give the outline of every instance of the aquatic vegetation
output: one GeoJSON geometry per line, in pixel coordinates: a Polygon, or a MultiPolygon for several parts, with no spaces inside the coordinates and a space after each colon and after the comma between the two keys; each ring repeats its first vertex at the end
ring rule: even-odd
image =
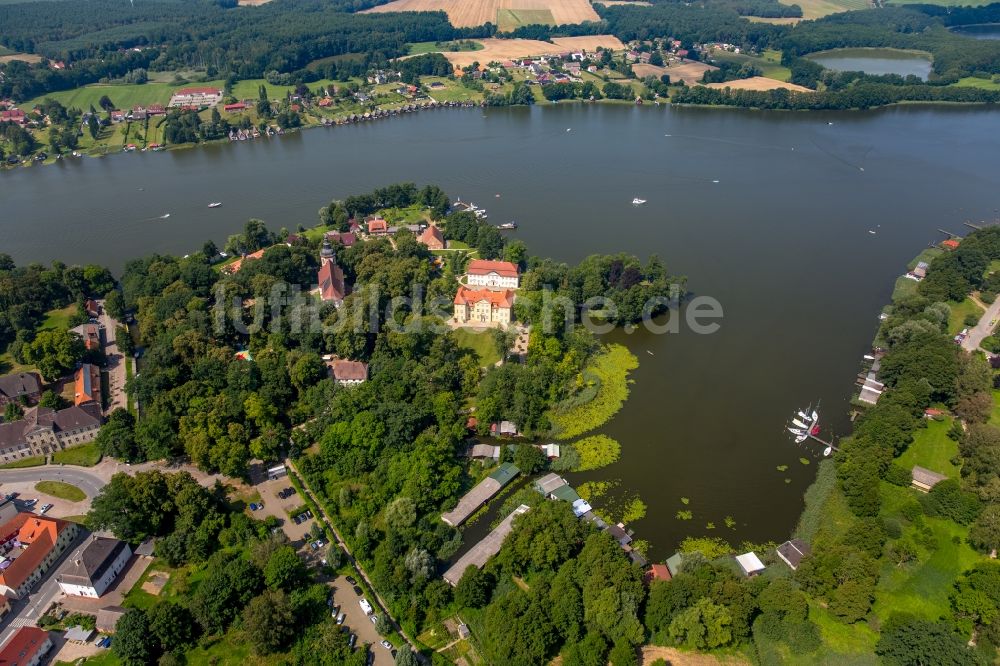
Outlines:
{"type": "Polygon", "coordinates": [[[580,462],[575,471],[585,471],[597,469],[615,462],[620,456],[620,444],[615,440],[605,435],[593,435],[574,443],[573,445],[580,457],[580,462]]]}
{"type": "Polygon", "coordinates": [[[780,472],[784,472],[788,470],[789,466],[787,465],[779,465],[775,468],[780,472]]]}
{"type": "Polygon", "coordinates": [[[706,523],[706,529],[711,530],[715,530],[715,523],[710,521],[706,523]]]}
{"type": "Polygon", "coordinates": [[[583,483],[576,489],[581,498],[590,502],[607,494],[609,490],[618,485],[618,480],[614,481],[589,481],[583,483]]]}
{"type": "Polygon", "coordinates": [[[685,553],[700,553],[707,559],[711,560],[731,554],[733,551],[733,547],[723,539],[716,537],[687,537],[680,543],[680,552],[685,553]]]}
{"type": "Polygon", "coordinates": [[[579,387],[576,394],[548,412],[555,436],[560,439],[570,439],[597,428],[609,421],[621,408],[629,394],[628,373],[638,367],[638,358],[622,345],[614,344],[607,346],[592,358],[578,380],[579,387]]]}
{"type": "Polygon", "coordinates": [[[791,483],[791,479],[789,478],[785,478],[784,481],[786,484],[790,484],[791,483]]]}
{"type": "Polygon", "coordinates": [[[647,505],[640,499],[637,496],[628,502],[624,510],[622,517],[622,522],[627,523],[641,519],[646,515],[647,505]]]}
{"type": "Polygon", "coordinates": [[[804,465],[808,465],[810,464],[810,460],[804,457],[799,459],[800,463],[804,465]]]}
{"type": "Polygon", "coordinates": [[[682,504],[687,505],[690,503],[690,499],[686,497],[681,497],[680,500],[682,504]]]}
{"type": "Polygon", "coordinates": [[[729,528],[734,529],[737,523],[733,517],[728,514],[724,519],[725,525],[729,528]]]}
{"type": "Polygon", "coordinates": [[[689,520],[693,519],[693,512],[686,510],[681,510],[676,513],[676,518],[680,520],[689,520]]]}

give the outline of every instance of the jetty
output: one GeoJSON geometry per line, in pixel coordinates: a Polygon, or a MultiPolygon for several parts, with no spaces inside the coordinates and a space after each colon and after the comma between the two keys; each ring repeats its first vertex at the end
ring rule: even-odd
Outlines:
{"type": "Polygon", "coordinates": [[[469,566],[474,566],[481,569],[490,558],[499,552],[505,539],[513,529],[513,522],[516,517],[529,511],[529,506],[521,504],[513,511],[495,528],[480,541],[473,546],[448,569],[443,575],[443,579],[451,585],[456,586],[469,566]]]}
{"type": "Polygon", "coordinates": [[[868,373],[861,384],[861,390],[858,397],[859,401],[863,402],[870,405],[875,405],[878,401],[884,389],[883,383],[877,381],[877,376],[880,366],[880,357],[876,357],[868,373]]]}
{"type": "Polygon", "coordinates": [[[474,513],[484,505],[521,472],[513,463],[503,463],[499,468],[490,474],[461,498],[454,509],[443,514],[441,518],[447,524],[453,527],[457,527],[463,523],[474,513]]]}

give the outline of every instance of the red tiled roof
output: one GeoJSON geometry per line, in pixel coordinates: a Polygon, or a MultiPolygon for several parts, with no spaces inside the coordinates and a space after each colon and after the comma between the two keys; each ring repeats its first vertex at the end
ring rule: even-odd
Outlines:
{"type": "Polygon", "coordinates": [[[336,380],[343,381],[362,381],[367,379],[368,371],[368,365],[363,362],[344,360],[336,360],[328,363],[332,375],[336,380]]]}
{"type": "Polygon", "coordinates": [[[949,239],[942,242],[942,245],[950,249],[954,249],[958,247],[961,241],[954,239],[949,239]]]}
{"type": "Polygon", "coordinates": [[[4,539],[16,533],[16,538],[22,545],[27,544],[27,548],[14,560],[12,564],[0,573],[0,583],[15,590],[23,584],[52,550],[59,535],[69,524],[65,521],[41,516],[29,513],[21,513],[0,527],[0,539],[4,539]]]}
{"type": "Polygon", "coordinates": [[[49,632],[33,626],[21,626],[0,651],[0,666],[20,666],[34,662],[41,649],[50,639],[49,632]]]}
{"type": "Polygon", "coordinates": [[[417,240],[432,249],[440,249],[444,247],[444,238],[440,229],[436,225],[431,224],[422,232],[417,240]]]}
{"type": "Polygon", "coordinates": [[[454,300],[454,304],[460,304],[471,305],[484,300],[489,301],[493,307],[511,308],[513,304],[514,292],[511,290],[495,291],[487,289],[474,290],[464,286],[460,286],[454,300]]]}
{"type": "Polygon", "coordinates": [[[84,364],[75,372],[74,404],[79,405],[89,402],[100,402],[101,398],[101,387],[100,370],[97,365],[89,364],[84,364]]]}
{"type": "Polygon", "coordinates": [[[266,249],[261,249],[236,260],[222,269],[223,270],[231,274],[237,273],[241,268],[244,261],[248,261],[258,259],[262,257],[266,249]]]}
{"type": "Polygon", "coordinates": [[[368,220],[367,224],[369,233],[383,233],[387,231],[388,227],[386,220],[379,218],[368,220]]]}
{"type": "Polygon", "coordinates": [[[518,270],[516,265],[511,262],[482,260],[477,259],[470,262],[467,271],[468,274],[477,275],[485,275],[491,273],[495,273],[502,277],[518,277],[518,270]]]}
{"type": "Polygon", "coordinates": [[[665,564],[652,564],[646,573],[644,577],[647,583],[656,580],[661,580],[668,581],[672,579],[669,569],[665,564]]]}
{"type": "Polygon", "coordinates": [[[346,295],[345,290],[345,285],[344,274],[341,268],[333,261],[328,261],[321,266],[318,272],[318,280],[321,298],[324,301],[342,301],[346,295]]]}

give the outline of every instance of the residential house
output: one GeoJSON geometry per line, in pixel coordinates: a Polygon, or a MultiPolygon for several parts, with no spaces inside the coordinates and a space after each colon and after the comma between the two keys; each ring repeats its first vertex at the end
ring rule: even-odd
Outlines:
{"type": "Polygon", "coordinates": [[[26,402],[30,404],[36,403],[40,397],[42,384],[40,376],[32,371],[0,376],[0,408],[5,408],[8,403],[16,401],[22,403],[26,402]]]}
{"type": "Polygon", "coordinates": [[[75,333],[81,337],[84,343],[85,349],[89,351],[99,351],[102,346],[101,342],[100,329],[97,324],[82,324],[71,329],[71,332],[75,333]]]}
{"type": "Polygon", "coordinates": [[[491,434],[495,437],[505,436],[510,437],[516,437],[521,435],[516,424],[510,421],[502,420],[502,421],[491,424],[491,434]]]}
{"type": "Polygon", "coordinates": [[[776,548],[776,552],[780,559],[786,563],[794,572],[797,569],[803,558],[811,554],[811,549],[809,545],[801,539],[796,538],[783,543],[776,548]]]}
{"type": "Polygon", "coordinates": [[[225,112],[237,112],[246,110],[249,106],[243,102],[237,102],[232,104],[226,104],[223,108],[225,112]]]}
{"type": "Polygon", "coordinates": [[[366,219],[367,233],[372,236],[384,236],[388,234],[388,223],[384,219],[374,216],[366,219]]]}
{"type": "Polygon", "coordinates": [[[368,364],[363,362],[338,359],[327,363],[331,377],[339,384],[343,386],[357,385],[367,380],[368,376],[368,364]]]}
{"type": "Polygon", "coordinates": [[[509,324],[512,319],[512,311],[514,299],[514,292],[508,289],[503,291],[495,291],[488,289],[473,290],[461,285],[454,299],[454,316],[457,323],[488,324],[509,324]]]}
{"type": "Polygon", "coordinates": [[[159,116],[166,115],[166,109],[163,105],[157,104],[151,104],[146,110],[148,116],[159,116]]]}
{"type": "Polygon", "coordinates": [[[126,113],[121,110],[111,110],[110,115],[111,121],[116,123],[121,122],[125,120],[126,113]]]}
{"type": "Polygon", "coordinates": [[[334,231],[326,232],[325,236],[331,243],[338,242],[346,248],[353,246],[357,240],[356,234],[350,231],[346,232],[334,231]]]}
{"type": "Polygon", "coordinates": [[[503,261],[496,261],[476,259],[470,262],[466,274],[466,281],[469,286],[479,286],[494,289],[517,289],[519,285],[519,275],[518,268],[514,263],[503,261]]]}
{"type": "Polygon", "coordinates": [[[952,238],[941,242],[942,247],[948,250],[952,250],[957,249],[960,244],[961,239],[952,238]]]}
{"type": "Polygon", "coordinates": [[[95,403],[100,406],[102,400],[102,388],[100,368],[93,364],[85,363],[75,372],[74,400],[74,404],[79,406],[88,403],[95,403]]]}
{"type": "Polygon", "coordinates": [[[132,120],[145,120],[148,116],[146,107],[139,105],[137,105],[132,108],[131,116],[132,120]]]}
{"type": "Polygon", "coordinates": [[[469,457],[475,459],[483,459],[497,461],[499,460],[501,447],[499,446],[479,443],[472,445],[468,451],[469,457]]]}
{"type": "Polygon", "coordinates": [[[52,565],[70,545],[75,538],[79,529],[76,523],[29,513],[21,513],[0,527],[0,552],[11,564],[0,571],[0,593],[18,599],[23,598],[30,589],[42,579],[52,565]]]}
{"type": "Polygon", "coordinates": [[[183,107],[191,107],[196,109],[213,106],[217,105],[222,100],[223,92],[221,89],[206,87],[193,87],[180,89],[174,92],[170,99],[169,104],[170,108],[183,107]]]}
{"type": "Polygon", "coordinates": [[[20,627],[0,650],[0,666],[37,666],[45,662],[45,656],[51,650],[53,643],[49,632],[34,626],[26,625],[20,627]]]}
{"type": "Polygon", "coordinates": [[[442,250],[445,246],[445,242],[442,231],[434,224],[430,224],[417,238],[418,241],[426,246],[431,250],[442,250]]]}
{"type": "Polygon", "coordinates": [[[131,558],[132,552],[128,544],[117,539],[92,535],[90,539],[71,556],[69,564],[57,575],[57,583],[66,595],[96,598],[101,597],[124,569],[131,558]]]}
{"type": "Polygon", "coordinates": [[[919,281],[926,277],[929,264],[926,262],[920,261],[916,266],[909,274],[911,276],[919,281]]]}
{"type": "Polygon", "coordinates": [[[85,302],[84,309],[89,318],[97,318],[100,314],[101,309],[99,304],[96,300],[87,298],[85,302]]]}
{"type": "Polygon", "coordinates": [[[670,581],[672,578],[669,568],[664,564],[654,563],[649,568],[644,575],[644,581],[647,585],[657,580],[666,581],[670,581]]]}
{"type": "Polygon", "coordinates": [[[924,492],[929,492],[934,486],[948,478],[947,476],[927,469],[919,466],[914,466],[911,471],[912,483],[913,487],[924,492]]]}
{"type": "Polygon", "coordinates": [[[21,125],[25,125],[26,119],[24,111],[19,109],[10,109],[8,110],[0,111],[0,122],[12,122],[21,125]]]}

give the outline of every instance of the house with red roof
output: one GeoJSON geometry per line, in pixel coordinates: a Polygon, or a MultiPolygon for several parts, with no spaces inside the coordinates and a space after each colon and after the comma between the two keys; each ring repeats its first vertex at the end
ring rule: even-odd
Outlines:
{"type": "Polygon", "coordinates": [[[0,572],[0,593],[18,599],[22,598],[42,577],[74,540],[78,532],[77,524],[71,522],[30,513],[22,512],[0,527],[0,551],[11,564],[0,572]]]}
{"type": "Polygon", "coordinates": [[[519,274],[517,266],[511,262],[484,260],[477,259],[470,262],[466,272],[467,284],[471,286],[478,286],[493,289],[517,289],[519,285],[519,274]]]}
{"type": "Polygon", "coordinates": [[[25,114],[23,110],[17,109],[9,109],[11,110],[0,111],[0,122],[11,122],[22,125],[26,122],[25,114]]]}
{"type": "Polygon", "coordinates": [[[445,245],[443,234],[439,228],[435,224],[430,224],[417,238],[418,241],[426,246],[431,250],[439,250],[444,249],[445,245]]]}
{"type": "Polygon", "coordinates": [[[53,643],[49,632],[34,626],[27,625],[19,627],[10,639],[0,650],[0,666],[37,666],[45,661],[44,657],[51,650],[53,643]]]}
{"type": "Polygon", "coordinates": [[[368,234],[374,236],[384,236],[388,234],[388,224],[386,220],[378,217],[371,217],[366,220],[368,234]]]}
{"type": "Polygon", "coordinates": [[[338,359],[327,362],[331,378],[339,384],[343,386],[357,385],[367,380],[368,376],[368,365],[363,362],[338,359]]]}
{"type": "Polygon", "coordinates": [[[941,242],[941,244],[945,249],[949,250],[953,250],[958,248],[960,244],[960,239],[952,238],[941,242]]]}
{"type": "Polygon", "coordinates": [[[245,262],[260,259],[263,255],[266,249],[261,249],[257,251],[246,255],[225,266],[223,266],[221,270],[229,274],[233,274],[237,273],[245,262]]]}
{"type": "Polygon", "coordinates": [[[246,103],[240,102],[224,105],[224,111],[229,112],[234,112],[246,110],[248,108],[246,103]]]}
{"type": "Polygon", "coordinates": [[[496,324],[510,324],[513,314],[514,292],[509,289],[500,291],[489,289],[471,289],[463,285],[459,287],[458,291],[454,299],[454,319],[461,324],[485,325],[496,324]]]}
{"type": "Polygon", "coordinates": [[[356,234],[353,232],[348,232],[332,231],[326,233],[325,236],[331,243],[338,242],[346,248],[353,246],[357,240],[356,234]]]}

